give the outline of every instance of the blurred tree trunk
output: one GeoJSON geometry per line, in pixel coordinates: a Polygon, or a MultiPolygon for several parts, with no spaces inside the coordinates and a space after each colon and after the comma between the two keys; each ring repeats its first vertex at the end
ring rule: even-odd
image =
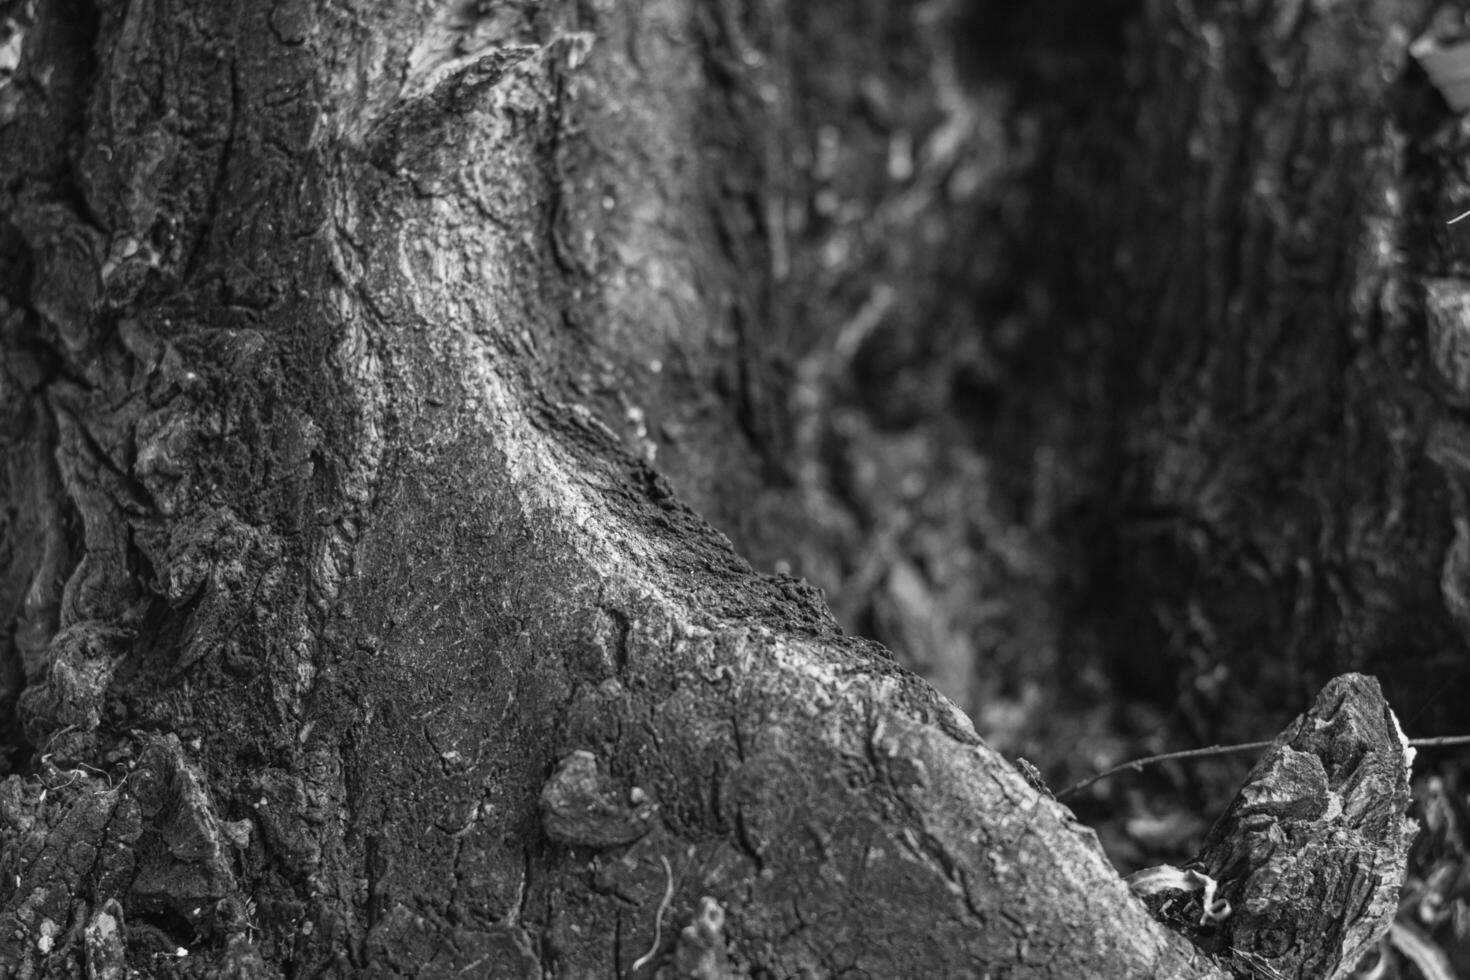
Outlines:
{"type": "MultiPolygon", "coordinates": [[[[1096,471],[1104,485],[1087,527],[1109,543],[1092,551],[1094,619],[1122,669],[1179,692],[1205,736],[1239,735],[1264,706],[1288,713],[1332,674],[1356,669],[1383,676],[1386,694],[1422,734],[1459,730],[1470,685],[1465,570],[1470,530],[1463,492],[1463,407],[1470,392],[1464,366],[1464,227],[1445,224],[1463,209],[1463,126],[1406,53],[1411,40],[1429,28],[1433,4],[1407,1],[1344,5],[1327,12],[1303,3],[1152,4],[1146,43],[1128,64],[1125,99],[1062,138],[1094,161],[1043,222],[1055,244],[1081,233],[1073,306],[1099,389],[1096,437],[1109,457],[1096,471]],[[1138,650],[1168,650],[1162,664],[1139,660],[1138,650]],[[1128,230],[1106,242],[1101,228],[1128,230]]],[[[1464,17],[1447,5],[1441,28],[1464,17]]]]}
{"type": "MultiPolygon", "coordinates": [[[[428,4],[57,0],[7,6],[18,62],[0,87],[3,480],[3,684],[12,775],[0,786],[0,965],[22,976],[546,975],[1223,976],[1201,951],[1148,916],[1082,829],[978,739],[966,715],[874,644],[847,636],[804,580],[754,572],[710,518],[765,568],[792,567],[875,599],[832,598],[844,612],[922,644],[936,579],[972,542],[933,533],[889,569],[891,492],[987,533],[1017,626],[999,647],[1060,669],[1059,638],[1115,622],[1069,606],[1064,570],[1127,544],[1135,506],[1236,559],[1206,619],[1241,644],[1288,635],[1216,624],[1244,602],[1264,617],[1363,600],[1333,626],[1356,640],[1390,628],[1389,605],[1436,584],[1447,503],[1415,487],[1420,458],[1387,437],[1415,388],[1403,362],[1416,315],[1399,241],[1430,218],[1392,112],[1419,3],[1317,13],[1310,4],[1090,5],[1082,27],[1055,33],[1067,6],[674,0],[428,4]],[[958,465],[916,488],[865,462],[857,432],[924,458],[946,429],[906,441],[887,436],[941,415],[1004,474],[958,465]],[[1309,493],[1260,496],[1314,515],[1302,528],[1249,510],[1261,431],[1273,460],[1304,466],[1309,493]],[[1329,560],[1341,552],[1380,571],[1372,593],[1329,560]],[[1399,523],[1364,526],[1363,498],[1399,523]]],[[[1178,593],[1179,548],[1129,549],[1125,611],[1195,608],[1178,593]]],[[[917,662],[962,700],[978,689],[975,648],[968,661],[917,662]]]]}

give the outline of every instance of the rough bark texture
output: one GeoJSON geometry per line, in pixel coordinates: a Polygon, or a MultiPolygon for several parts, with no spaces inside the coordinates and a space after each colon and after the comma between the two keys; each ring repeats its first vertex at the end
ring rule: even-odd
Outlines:
{"type": "MultiPolygon", "coordinates": [[[[973,161],[972,73],[949,40],[969,7],[934,4],[921,19],[887,5],[687,1],[433,4],[60,0],[24,7],[20,65],[0,90],[0,339],[4,353],[3,684],[14,773],[0,786],[0,966],[21,976],[605,975],[1223,977],[1205,953],[1149,916],[1082,828],[979,739],[965,714],[873,643],[845,636],[815,589],[798,579],[758,574],[675,491],[666,475],[755,552],[770,556],[815,489],[785,469],[822,405],[785,406],[783,377],[816,344],[853,348],[920,290],[968,272],[936,230],[986,213],[968,194],[994,176],[973,161]],[[810,110],[877,118],[869,142],[899,156],[881,187],[859,188],[810,110]],[[891,138],[912,101],[928,108],[918,166],[907,171],[891,138]],[[883,201],[872,223],[845,219],[843,200],[883,201]],[[912,232],[912,251],[867,243],[912,232]],[[923,91],[887,87],[912,73],[923,91]]],[[[1149,7],[1136,47],[1197,70],[1171,7],[1149,7]]],[[[1353,42],[1403,53],[1395,4],[1353,42]]],[[[912,619],[915,569],[889,580],[892,620],[912,619]]],[[[1182,337],[1185,318],[1168,303],[1151,318],[1182,337]]],[[[1214,245],[1189,267],[1204,277],[1226,263],[1214,245]]],[[[1234,317],[1229,280],[1204,312],[1234,317]]],[[[1384,123],[1352,108],[1366,145],[1384,123]]],[[[1179,146],[1139,149],[1160,167],[1179,146]]]]}
{"type": "Polygon", "coordinates": [[[1330,677],[1349,669],[1384,675],[1388,698],[1421,729],[1455,730],[1470,681],[1462,588],[1464,505],[1457,466],[1463,381],[1445,356],[1445,271],[1463,263],[1464,233],[1446,225],[1463,193],[1451,158],[1464,130],[1407,55],[1407,45],[1427,24],[1433,5],[1406,0],[1322,8],[1310,3],[1150,4],[1143,55],[1129,67],[1131,96],[1096,123],[1127,138],[1074,137],[1086,148],[1113,151],[1107,183],[1084,182],[1052,225],[1140,229],[1085,253],[1078,273],[1093,319],[1091,353],[1109,364],[1098,430],[1115,483],[1094,529],[1112,545],[1096,549],[1098,575],[1117,584],[1099,621],[1123,669],[1182,692],[1201,725],[1258,718],[1260,701],[1292,712],[1330,677]],[[1145,670],[1129,651],[1141,645],[1170,652],[1145,670]]]}
{"type": "Polygon", "coordinates": [[[1182,924],[1203,948],[1233,959],[1245,971],[1295,978],[1347,976],[1388,927],[1398,908],[1399,890],[1416,826],[1405,814],[1409,804],[1408,767],[1413,753],[1373,678],[1347,674],[1328,684],[1311,709],[1280,735],[1252,771],[1239,795],[1212,829],[1193,864],[1221,883],[1220,897],[1231,904],[1231,915],[1205,932],[1190,917],[1182,924]]]}

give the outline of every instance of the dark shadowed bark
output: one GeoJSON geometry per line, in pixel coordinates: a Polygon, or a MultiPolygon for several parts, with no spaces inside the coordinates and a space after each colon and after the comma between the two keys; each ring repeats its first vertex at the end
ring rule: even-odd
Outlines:
{"type": "Polygon", "coordinates": [[[1460,211],[1459,123],[1407,54],[1407,44],[1429,25],[1430,3],[1355,4],[1325,16],[1306,3],[1209,3],[1151,15],[1150,41],[1128,69],[1131,96],[1100,112],[1079,145],[1110,155],[1045,225],[1143,229],[1099,248],[1100,236],[1087,231],[1076,280],[1085,299],[1089,355],[1103,362],[1098,435],[1112,491],[1098,493],[1092,527],[1110,546],[1094,550],[1094,570],[1109,607],[1096,620],[1127,670],[1137,644],[1171,652],[1155,680],[1186,693],[1194,711],[1240,736],[1257,702],[1292,711],[1330,676],[1350,669],[1384,675],[1386,693],[1419,730],[1458,730],[1470,682],[1460,537],[1465,520],[1458,447],[1465,387],[1454,306],[1465,231],[1444,223],[1460,211]]]}
{"type": "MultiPolygon", "coordinates": [[[[9,7],[20,62],[0,83],[1,611],[0,684],[11,775],[0,786],[0,969],[21,976],[904,976],[1219,977],[1266,962],[1304,978],[1336,975],[1387,925],[1405,854],[1406,768],[1375,684],[1340,680],[1317,707],[1353,720],[1258,771],[1200,859],[1242,911],[1201,931],[1134,897],[1085,828],[978,737],[968,714],[875,643],[844,633],[820,592],[779,562],[826,584],[842,618],[924,651],[950,644],[935,581],[994,585],[1011,623],[994,645],[1001,673],[1030,656],[1076,671],[1062,646],[1117,652],[1125,632],[1166,652],[1152,671],[1175,685],[1185,622],[1296,711],[1329,676],[1386,657],[1394,624],[1414,619],[1422,649],[1461,649],[1452,529],[1470,521],[1436,470],[1461,466],[1446,391],[1425,381],[1424,296],[1453,313],[1450,246],[1425,231],[1437,214],[1427,126],[1445,110],[1405,66],[1424,4],[1098,4],[1069,32],[1054,28],[1064,5],[675,0],[431,4],[43,0],[9,7]],[[1295,959],[1271,945],[1320,914],[1324,861],[1356,888],[1335,932],[1295,959]],[[858,451],[861,432],[921,461],[923,495],[858,451]],[[935,415],[967,421],[904,443],[904,426],[935,415]],[[978,452],[929,467],[946,438],[978,452]],[[1116,586],[1076,575],[1112,562],[1116,586]],[[946,520],[987,541],[945,537],[946,520]]],[[[908,659],[973,710],[989,688],[971,661],[908,659]]]]}

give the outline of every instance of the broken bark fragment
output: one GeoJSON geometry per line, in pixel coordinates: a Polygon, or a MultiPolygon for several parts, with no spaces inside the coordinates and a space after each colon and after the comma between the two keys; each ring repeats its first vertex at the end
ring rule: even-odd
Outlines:
{"type": "Polygon", "coordinates": [[[1331,680],[1309,710],[1278,736],[1206,839],[1192,866],[1220,882],[1220,896],[1231,904],[1231,914],[1222,921],[1202,925],[1183,897],[1164,903],[1158,910],[1205,950],[1230,961],[1239,975],[1298,978],[1344,977],[1391,925],[1416,823],[1405,814],[1410,801],[1408,779],[1412,752],[1375,679],[1350,673],[1331,680]]]}

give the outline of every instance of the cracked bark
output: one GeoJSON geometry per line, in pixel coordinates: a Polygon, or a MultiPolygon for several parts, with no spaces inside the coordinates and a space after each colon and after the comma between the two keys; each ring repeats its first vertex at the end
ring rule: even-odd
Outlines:
{"type": "MultiPolygon", "coordinates": [[[[1108,865],[1092,836],[978,739],[966,716],[876,645],[842,634],[816,590],[797,579],[756,574],[684,499],[747,538],[737,514],[753,497],[778,510],[792,441],[781,386],[803,345],[801,293],[860,293],[838,248],[821,251],[790,214],[809,187],[786,156],[817,143],[824,109],[902,121],[914,109],[938,137],[913,190],[875,189],[885,221],[941,220],[966,182],[966,59],[945,34],[966,5],[933,5],[927,22],[865,3],[831,8],[721,2],[486,4],[403,10],[383,3],[178,3],[23,6],[22,62],[0,91],[4,388],[4,683],[13,774],[0,785],[0,965],[22,976],[606,975],[1225,976],[1206,950],[1154,920],[1108,865]],[[920,79],[891,104],[869,87],[842,104],[797,103],[793,52],[833,44],[833,73],[870,58],[875,23],[895,78],[919,64],[920,79]]],[[[1201,25],[1151,4],[1134,43],[1189,65],[1207,64],[1201,25]]],[[[1415,5],[1384,4],[1381,20],[1334,43],[1400,54],[1415,5]]],[[[1191,259],[1220,310],[1232,309],[1214,246],[1191,259]]],[[[861,297],[879,312],[919,301],[902,290],[861,297]]],[[[1382,821],[1381,858],[1402,842],[1396,811],[1382,821]]],[[[1381,925],[1379,902],[1344,949],[1381,925]]],[[[1352,77],[1382,95],[1391,72],[1352,77]]],[[[1146,147],[1163,165],[1183,144],[1146,147]]]]}

